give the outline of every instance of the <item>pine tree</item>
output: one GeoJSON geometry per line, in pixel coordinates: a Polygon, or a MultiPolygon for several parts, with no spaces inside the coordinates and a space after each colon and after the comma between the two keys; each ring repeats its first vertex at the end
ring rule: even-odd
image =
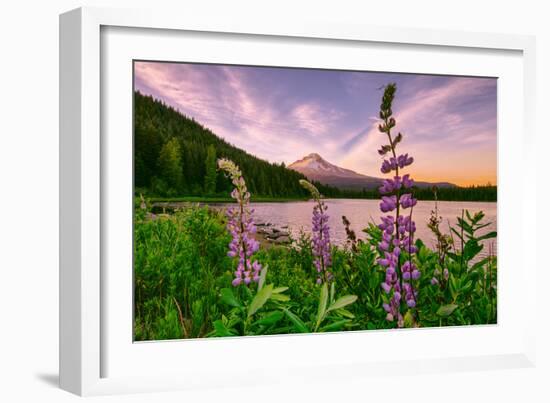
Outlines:
{"type": "Polygon", "coordinates": [[[161,179],[168,185],[173,192],[177,192],[180,188],[182,181],[182,167],[180,147],[179,143],[176,138],[172,138],[162,146],[159,157],[159,166],[161,179]]]}
{"type": "Polygon", "coordinates": [[[215,194],[216,190],[216,181],[217,177],[216,164],[216,148],[212,145],[207,146],[207,153],[205,161],[204,191],[206,195],[210,195],[215,194]]]}

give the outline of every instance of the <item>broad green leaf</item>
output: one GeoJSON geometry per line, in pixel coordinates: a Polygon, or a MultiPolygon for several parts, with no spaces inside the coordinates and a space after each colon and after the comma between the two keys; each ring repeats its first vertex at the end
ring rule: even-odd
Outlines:
{"type": "Polygon", "coordinates": [[[268,265],[265,265],[261,271],[260,274],[260,276],[258,284],[258,291],[260,291],[262,289],[265,282],[266,277],[268,268],[268,265]]]}
{"type": "Polygon", "coordinates": [[[335,284],[334,280],[331,284],[330,293],[329,302],[332,303],[334,302],[335,292],[335,284]]]}
{"type": "Polygon", "coordinates": [[[460,262],[460,256],[452,252],[448,252],[447,255],[449,257],[455,262],[460,262]]]}
{"type": "Polygon", "coordinates": [[[284,316],[283,312],[279,311],[275,311],[262,318],[255,322],[254,321],[254,325],[264,325],[268,326],[273,324],[277,322],[284,316]]]}
{"type": "Polygon", "coordinates": [[[348,319],[344,319],[339,321],[331,323],[325,326],[320,329],[321,332],[334,331],[340,330],[344,325],[350,322],[348,319]]]}
{"type": "Polygon", "coordinates": [[[459,294],[459,290],[457,288],[456,281],[454,281],[454,278],[452,274],[451,274],[449,278],[449,291],[451,294],[453,301],[456,300],[459,294]]]}
{"type": "Polygon", "coordinates": [[[464,292],[468,292],[473,285],[472,281],[470,280],[469,280],[462,286],[461,291],[464,292]]]}
{"type": "Polygon", "coordinates": [[[464,239],[463,238],[461,234],[461,233],[458,232],[455,228],[451,228],[451,231],[456,234],[459,239],[460,240],[464,239]]]}
{"type": "Polygon", "coordinates": [[[478,231],[478,230],[486,227],[491,225],[493,223],[489,222],[488,223],[476,225],[474,231],[478,231]]]}
{"type": "Polygon", "coordinates": [[[483,249],[483,245],[479,244],[476,240],[472,239],[471,239],[466,242],[466,243],[464,247],[463,258],[464,258],[464,262],[467,262],[471,260],[483,249]]]}
{"type": "Polygon", "coordinates": [[[289,287],[277,287],[273,289],[272,293],[274,294],[278,294],[283,292],[289,289],[287,288],[289,287]]]}
{"type": "Polygon", "coordinates": [[[221,297],[221,301],[227,304],[228,305],[236,307],[242,307],[241,303],[238,301],[234,295],[232,290],[228,288],[224,288],[220,290],[221,297]]]}
{"type": "Polygon", "coordinates": [[[230,331],[232,330],[226,328],[226,327],[221,320],[217,320],[213,322],[213,325],[217,336],[223,337],[236,335],[230,331]]]}
{"type": "Polygon", "coordinates": [[[344,307],[353,303],[357,300],[357,296],[355,295],[348,295],[338,298],[332,305],[331,304],[327,310],[327,312],[336,310],[344,307]]]}
{"type": "Polygon", "coordinates": [[[355,315],[349,311],[343,308],[336,310],[335,313],[344,317],[351,319],[355,318],[355,315]]]}
{"type": "Polygon", "coordinates": [[[247,316],[250,317],[260,309],[267,301],[271,297],[273,288],[273,284],[269,284],[257,292],[252,301],[249,307],[247,316]]]}
{"type": "Polygon", "coordinates": [[[443,317],[447,317],[451,315],[458,306],[459,305],[453,304],[447,304],[449,305],[444,305],[440,306],[436,313],[437,315],[443,317]]]}
{"type": "Polygon", "coordinates": [[[272,293],[270,299],[276,301],[285,302],[290,300],[290,298],[289,296],[284,294],[280,294],[272,293]]]}
{"type": "Polygon", "coordinates": [[[485,264],[489,262],[491,258],[489,257],[487,257],[483,259],[476,263],[471,267],[470,271],[476,270],[483,267],[485,264]]]}
{"type": "Polygon", "coordinates": [[[411,312],[412,311],[408,310],[405,315],[404,318],[404,327],[409,328],[415,327],[414,326],[414,317],[411,312]]]}
{"type": "Polygon", "coordinates": [[[294,314],[288,310],[284,308],[284,313],[293,324],[295,329],[299,332],[302,333],[307,333],[310,331],[303,321],[294,314]]]}
{"type": "Polygon", "coordinates": [[[316,321],[316,327],[317,329],[324,318],[328,301],[328,287],[327,283],[324,283],[321,288],[318,307],[318,311],[316,321]]]}
{"type": "Polygon", "coordinates": [[[457,218],[459,227],[465,231],[466,232],[472,234],[473,232],[473,230],[471,226],[459,217],[457,218]]]}
{"type": "Polygon", "coordinates": [[[493,231],[476,238],[478,241],[492,238],[496,238],[497,236],[497,232],[495,231],[493,231]]]}

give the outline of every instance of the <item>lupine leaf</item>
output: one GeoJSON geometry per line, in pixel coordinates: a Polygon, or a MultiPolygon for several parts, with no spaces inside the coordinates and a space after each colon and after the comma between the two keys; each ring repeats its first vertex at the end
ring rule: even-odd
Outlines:
{"type": "Polygon", "coordinates": [[[285,302],[290,300],[290,298],[289,296],[284,294],[272,293],[272,296],[271,294],[270,299],[276,301],[285,302]]]}
{"type": "Polygon", "coordinates": [[[320,293],[316,323],[316,327],[317,329],[324,318],[328,301],[328,286],[325,282],[322,286],[320,293]]]}
{"type": "Polygon", "coordinates": [[[301,319],[287,309],[284,309],[283,311],[290,321],[293,323],[294,327],[298,332],[303,333],[308,333],[310,330],[308,328],[301,319]]]}
{"type": "Polygon", "coordinates": [[[473,265],[470,269],[470,271],[473,271],[483,267],[491,258],[490,257],[486,257],[473,265]]]}
{"type": "Polygon", "coordinates": [[[331,323],[325,326],[320,329],[321,332],[334,331],[339,330],[346,324],[350,322],[348,319],[344,319],[339,321],[331,323]]]}
{"type": "Polygon", "coordinates": [[[479,244],[476,240],[471,239],[466,242],[466,243],[464,247],[463,257],[466,263],[472,259],[483,249],[483,245],[479,244]]]}
{"type": "Polygon", "coordinates": [[[249,307],[248,312],[248,317],[250,317],[260,309],[267,301],[271,297],[273,288],[273,284],[269,284],[257,292],[252,301],[249,307]]]}
{"type": "Polygon", "coordinates": [[[255,322],[254,321],[254,325],[270,325],[274,324],[280,320],[284,315],[283,312],[279,311],[275,311],[262,318],[255,322]]]}
{"type": "Polygon", "coordinates": [[[463,237],[460,232],[458,232],[455,228],[451,228],[451,231],[459,238],[457,239],[463,240],[463,237]]]}
{"type": "Polygon", "coordinates": [[[478,241],[492,238],[496,238],[497,236],[497,232],[493,231],[476,238],[478,241]]]}
{"type": "Polygon", "coordinates": [[[337,314],[347,318],[351,319],[355,318],[355,315],[349,311],[345,309],[342,308],[335,311],[337,314]]]}
{"type": "Polygon", "coordinates": [[[223,288],[220,292],[221,296],[221,301],[227,304],[228,305],[236,307],[242,307],[241,303],[237,300],[233,293],[231,289],[227,288],[223,288]]]}
{"type": "Polygon", "coordinates": [[[472,281],[470,280],[468,280],[461,288],[461,292],[467,292],[471,291],[470,289],[473,285],[472,281]]]}
{"type": "Polygon", "coordinates": [[[338,298],[332,305],[331,304],[327,310],[327,312],[339,309],[344,307],[353,303],[357,300],[357,296],[355,295],[348,295],[338,298]]]}
{"type": "Polygon", "coordinates": [[[458,306],[459,305],[453,304],[447,304],[449,305],[444,305],[440,306],[436,313],[439,316],[443,317],[447,317],[451,315],[458,306]]]}
{"type": "Polygon", "coordinates": [[[221,320],[217,320],[213,322],[213,325],[217,336],[223,337],[236,335],[231,329],[227,329],[226,327],[221,320]]]}
{"type": "Polygon", "coordinates": [[[260,276],[258,284],[258,291],[260,291],[262,289],[265,282],[266,277],[268,268],[268,265],[265,265],[261,271],[260,274],[260,276]]]}
{"type": "Polygon", "coordinates": [[[404,317],[404,325],[406,328],[410,328],[414,326],[414,317],[409,309],[405,314],[404,317]]]}

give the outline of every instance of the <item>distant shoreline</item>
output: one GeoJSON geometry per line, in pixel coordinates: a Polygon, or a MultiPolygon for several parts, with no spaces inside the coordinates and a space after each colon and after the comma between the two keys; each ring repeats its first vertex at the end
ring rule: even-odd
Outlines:
{"type": "MultiPolygon", "coordinates": [[[[149,197],[143,196],[152,203],[177,203],[181,202],[198,203],[232,203],[236,201],[230,197],[210,197],[192,196],[170,197],[149,197]]],[[[306,201],[311,200],[308,198],[286,198],[264,197],[251,197],[251,203],[282,203],[306,201]]],[[[353,198],[347,197],[326,197],[325,200],[378,200],[378,198],[362,197],[357,197],[353,198]]],[[[461,200],[439,199],[437,201],[462,202],[474,202],[495,203],[498,201],[476,200],[461,200]]],[[[432,199],[419,199],[419,201],[435,201],[432,199]]]]}

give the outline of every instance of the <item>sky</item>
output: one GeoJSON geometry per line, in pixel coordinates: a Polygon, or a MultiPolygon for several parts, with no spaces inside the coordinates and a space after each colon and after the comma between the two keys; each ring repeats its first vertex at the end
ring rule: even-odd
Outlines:
{"type": "Polygon", "coordinates": [[[314,151],[331,163],[370,176],[382,177],[377,149],[386,142],[385,136],[378,131],[378,113],[384,85],[393,82],[398,85],[393,107],[394,116],[397,122],[395,133],[402,132],[403,138],[398,151],[412,155],[416,161],[407,170],[418,181],[448,181],[462,186],[497,183],[497,79],[487,78],[328,70],[154,62],[134,62],[134,85],[141,93],[153,96],[199,122],[230,143],[258,157],[273,162],[289,164],[314,151]]]}

